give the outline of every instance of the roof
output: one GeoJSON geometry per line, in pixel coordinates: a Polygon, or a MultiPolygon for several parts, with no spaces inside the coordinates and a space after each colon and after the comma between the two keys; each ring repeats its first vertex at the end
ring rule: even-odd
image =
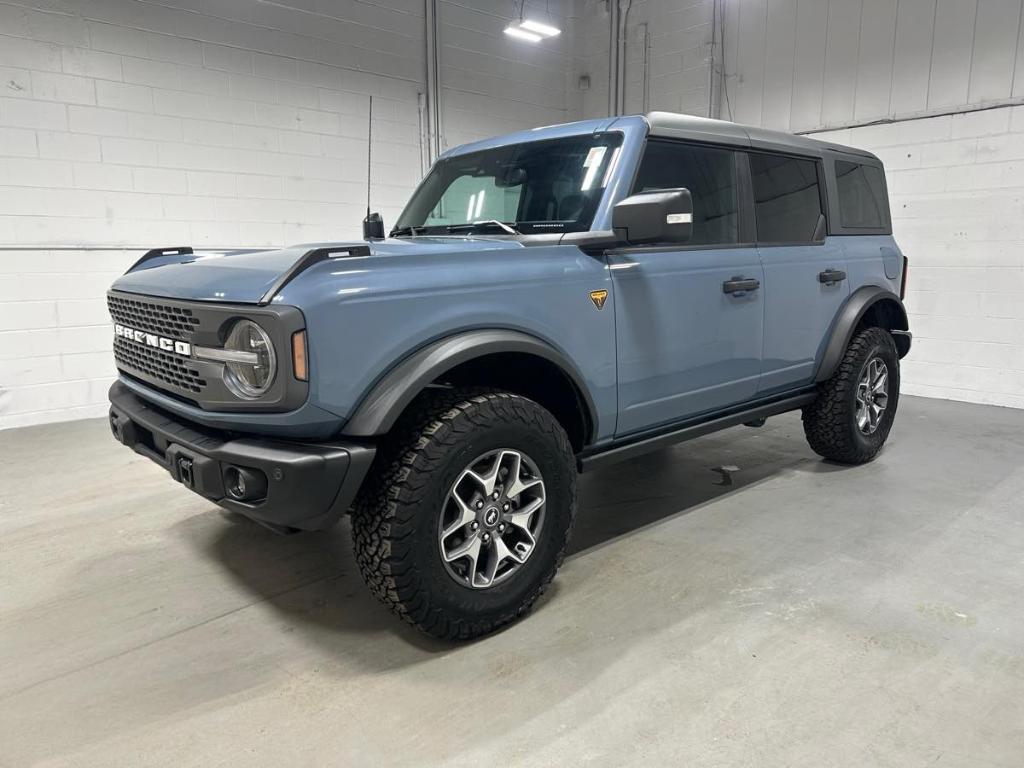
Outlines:
{"type": "Polygon", "coordinates": [[[828,152],[833,152],[870,158],[875,157],[868,151],[798,135],[730,122],[689,115],[665,112],[651,112],[644,116],[650,126],[650,135],[732,144],[754,148],[791,152],[819,157],[828,152]]]}
{"type": "Polygon", "coordinates": [[[610,130],[646,131],[652,136],[727,144],[741,147],[770,150],[819,157],[832,153],[837,153],[878,160],[867,151],[797,135],[725,121],[669,112],[651,112],[645,115],[635,115],[601,118],[535,128],[486,139],[452,148],[440,155],[444,157],[531,141],[556,138],[610,130]]]}

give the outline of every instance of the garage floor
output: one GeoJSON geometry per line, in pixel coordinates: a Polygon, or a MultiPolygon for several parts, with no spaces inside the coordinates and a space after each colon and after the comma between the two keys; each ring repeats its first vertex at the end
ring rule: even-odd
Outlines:
{"type": "Polygon", "coordinates": [[[905,397],[889,447],[873,465],[850,469],[820,462],[805,445],[797,414],[778,417],[759,430],[739,428],[586,477],[572,555],[532,617],[495,636],[461,647],[430,641],[405,628],[369,597],[352,562],[347,525],[329,534],[276,535],[222,513],[177,486],[155,466],[114,444],[101,420],[0,433],[0,765],[494,765],[1014,766],[1024,764],[1024,411],[905,397]]]}

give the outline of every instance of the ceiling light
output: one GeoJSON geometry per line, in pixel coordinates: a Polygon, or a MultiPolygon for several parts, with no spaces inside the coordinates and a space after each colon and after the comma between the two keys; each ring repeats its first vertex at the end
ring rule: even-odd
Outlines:
{"type": "Polygon", "coordinates": [[[521,28],[545,37],[552,37],[557,36],[562,33],[559,28],[539,22],[530,20],[523,20],[519,22],[521,28]]]}
{"type": "Polygon", "coordinates": [[[504,29],[504,34],[513,37],[529,41],[534,43],[539,42],[544,38],[541,35],[524,29],[519,26],[511,24],[504,29]]]}

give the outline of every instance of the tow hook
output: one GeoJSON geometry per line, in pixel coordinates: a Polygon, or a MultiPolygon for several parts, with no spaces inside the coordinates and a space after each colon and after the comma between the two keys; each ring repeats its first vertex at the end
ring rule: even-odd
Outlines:
{"type": "Polygon", "coordinates": [[[180,482],[190,489],[194,488],[193,465],[192,459],[180,455],[177,459],[177,470],[180,482]]]}

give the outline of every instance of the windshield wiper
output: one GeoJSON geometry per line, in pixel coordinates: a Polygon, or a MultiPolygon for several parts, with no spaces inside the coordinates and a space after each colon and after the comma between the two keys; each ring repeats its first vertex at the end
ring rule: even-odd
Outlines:
{"type": "Polygon", "coordinates": [[[405,227],[397,227],[391,230],[388,237],[416,236],[419,230],[426,229],[423,227],[407,226],[405,227]]]}
{"type": "Polygon", "coordinates": [[[521,234],[515,227],[506,223],[494,219],[479,221],[457,225],[449,225],[447,229],[449,233],[461,231],[471,231],[479,227],[496,227],[508,234],[521,234]]]}

